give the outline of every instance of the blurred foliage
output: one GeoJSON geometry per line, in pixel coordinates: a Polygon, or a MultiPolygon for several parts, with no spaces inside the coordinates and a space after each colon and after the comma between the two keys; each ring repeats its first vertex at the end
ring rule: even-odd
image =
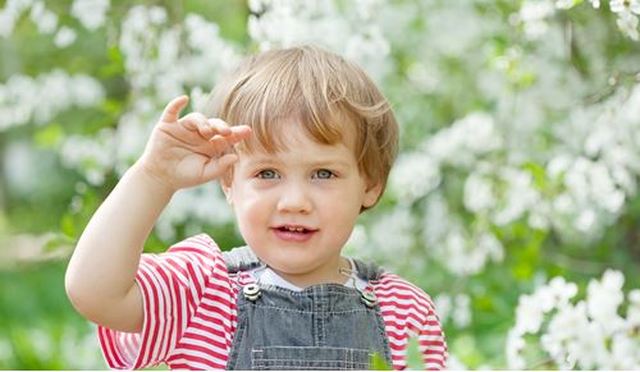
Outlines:
{"type": "MultiPolygon", "coordinates": [[[[68,14],[72,0],[45,3],[60,16],[59,23],[84,30],[70,47],[58,48],[51,43],[51,36],[40,33],[34,23],[22,17],[10,38],[0,38],[0,82],[19,74],[35,76],[62,65],[67,73],[83,73],[97,78],[105,90],[106,97],[100,106],[62,111],[46,124],[16,126],[0,132],[0,248],[0,369],[104,369],[93,327],[74,312],[65,295],[63,279],[68,254],[94,211],[118,181],[116,171],[107,172],[103,184],[90,186],[82,173],[63,164],[59,154],[63,140],[73,134],[95,135],[105,128],[116,128],[119,119],[137,98],[125,76],[125,58],[118,45],[117,27],[131,6],[128,2],[112,1],[106,26],[95,31],[79,28],[77,20],[68,14]],[[9,186],[5,156],[16,144],[27,144],[31,150],[25,176],[38,180],[29,191],[9,186]]],[[[429,272],[415,273],[410,259],[396,266],[399,272],[433,294],[443,291],[468,294],[473,321],[468,327],[457,327],[450,316],[444,322],[451,352],[469,368],[505,366],[505,335],[513,323],[515,309],[522,294],[531,292],[546,279],[559,275],[583,285],[609,267],[625,273],[627,289],[640,287],[638,272],[640,255],[640,194],[628,200],[616,223],[609,226],[601,237],[587,244],[562,238],[553,230],[533,230],[524,218],[498,228],[466,210],[459,197],[467,174],[453,168],[448,169],[443,191],[454,213],[471,226],[487,227],[505,246],[505,261],[489,264],[477,274],[452,277],[439,261],[427,257],[429,272]]],[[[415,92],[416,88],[398,76],[383,84],[394,105],[420,108],[398,112],[401,122],[429,123],[403,126],[402,145],[405,150],[418,148],[422,140],[472,111],[494,110],[498,103],[486,97],[478,86],[469,84],[477,71],[468,69],[466,55],[451,55],[433,62],[447,78],[445,92],[415,92]]],[[[615,29],[615,18],[610,12],[595,16],[587,8],[561,14],[558,22],[576,31],[565,63],[599,89],[577,98],[589,103],[602,101],[614,93],[614,89],[583,49],[584,45],[601,41],[588,39],[590,24],[609,37],[602,45],[605,66],[616,65],[616,86],[633,85],[637,61],[623,61],[627,55],[638,55],[638,44],[631,43],[615,29]]],[[[135,1],[134,4],[160,5],[168,11],[169,24],[178,23],[189,13],[195,13],[219,25],[222,38],[234,41],[248,50],[254,49],[247,31],[248,4],[241,0],[224,1],[190,0],[176,1],[135,1]]],[[[487,56],[486,64],[503,57],[514,44],[533,54],[538,47],[518,33],[496,32],[495,36],[477,49],[487,56]]],[[[523,60],[514,59],[504,68],[509,92],[515,97],[537,83],[537,76],[523,60]]],[[[391,54],[401,73],[406,74],[420,60],[411,34],[391,54]]],[[[521,170],[531,175],[536,189],[553,194],[558,187],[540,164],[532,160],[521,166],[521,170]]],[[[522,1],[476,1],[476,7],[488,17],[509,18],[522,1]]],[[[233,225],[203,226],[222,247],[231,247],[241,243],[233,225]]],[[[161,252],[171,243],[154,232],[145,247],[148,252],[161,252]]],[[[409,349],[410,366],[421,366],[417,345],[412,343],[409,349]]],[[[545,155],[555,134],[549,130],[547,141],[538,142],[540,156],[545,155]]],[[[377,209],[390,210],[397,201],[393,195],[383,198],[377,209]]],[[[175,236],[184,237],[192,233],[188,221],[176,227],[175,236]]],[[[408,26],[417,33],[426,29],[425,21],[418,19],[408,26]]],[[[383,361],[376,360],[374,369],[387,369],[383,361]]],[[[566,112],[550,110],[559,120],[566,112]]],[[[497,118],[502,124],[509,124],[509,116],[497,118]]],[[[542,364],[531,367],[550,368],[554,366],[542,364]]],[[[498,153],[491,156],[502,158],[508,154],[498,153]]],[[[363,215],[365,223],[374,217],[363,215]]],[[[539,361],[537,353],[530,358],[539,361]]]]}
{"type": "MultiPolygon", "coordinates": [[[[37,161],[28,173],[38,178],[37,187],[26,194],[7,186],[4,156],[0,166],[0,369],[104,369],[106,365],[99,350],[94,327],[76,313],[67,299],[64,289],[64,273],[70,249],[97,207],[117,182],[117,175],[110,173],[101,188],[87,187],[83,176],[63,165],[57,154],[62,139],[70,133],[94,134],[101,128],[114,127],[130,97],[128,85],[123,78],[123,59],[112,29],[106,28],[82,33],[72,45],[66,48],[57,48],[51,42],[51,36],[40,34],[33,23],[22,17],[10,38],[0,38],[0,81],[4,82],[15,74],[37,75],[62,65],[68,73],[81,72],[98,78],[106,90],[107,98],[100,107],[68,110],[59,114],[49,123],[37,126],[25,125],[0,132],[0,155],[13,143],[30,143],[37,161]],[[15,237],[25,235],[37,237],[52,232],[53,236],[20,245],[18,253],[15,237]],[[64,253],[47,259],[47,252],[60,250],[64,253]],[[71,208],[75,197],[81,208],[77,210],[71,208]]],[[[181,20],[187,12],[196,13],[218,24],[222,37],[247,44],[246,21],[249,10],[244,0],[222,1],[189,0],[185,1],[142,1],[137,3],[161,5],[167,9],[170,19],[181,20]]],[[[78,21],[67,15],[73,1],[46,2],[48,8],[60,15],[60,23],[77,25],[78,21]]],[[[132,4],[115,1],[111,5],[107,22],[119,22],[132,4]]],[[[233,228],[221,228],[219,240],[227,247],[240,244],[233,228]]],[[[158,252],[166,249],[166,243],[153,234],[145,250],[158,252]]],[[[0,1],[0,9],[6,5],[0,1]]]]}

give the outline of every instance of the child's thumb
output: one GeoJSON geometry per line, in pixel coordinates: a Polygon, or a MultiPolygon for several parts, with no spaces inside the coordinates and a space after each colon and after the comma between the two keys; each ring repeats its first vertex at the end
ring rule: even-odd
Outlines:
{"type": "Polygon", "coordinates": [[[165,108],[161,117],[161,121],[169,123],[177,121],[179,117],[180,112],[186,107],[189,101],[189,96],[183,95],[173,99],[171,102],[169,102],[165,108]]]}

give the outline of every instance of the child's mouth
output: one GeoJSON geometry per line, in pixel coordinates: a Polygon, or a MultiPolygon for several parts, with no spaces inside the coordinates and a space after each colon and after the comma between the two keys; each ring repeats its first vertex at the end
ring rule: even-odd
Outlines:
{"type": "Polygon", "coordinates": [[[311,238],[318,229],[314,229],[302,226],[282,225],[284,226],[279,226],[273,229],[276,236],[280,239],[286,241],[299,242],[303,242],[311,238]]]}

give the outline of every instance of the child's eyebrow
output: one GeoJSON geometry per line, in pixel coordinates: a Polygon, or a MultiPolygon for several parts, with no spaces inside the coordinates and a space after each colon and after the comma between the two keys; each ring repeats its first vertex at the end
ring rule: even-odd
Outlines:
{"type": "Polygon", "coordinates": [[[339,159],[324,159],[320,160],[307,163],[308,165],[312,167],[331,166],[338,166],[346,168],[348,168],[351,166],[349,163],[339,159]]]}
{"type": "MultiPolygon", "coordinates": [[[[300,161],[296,163],[303,165],[307,167],[326,167],[337,166],[339,167],[348,168],[352,166],[351,164],[341,159],[333,158],[327,158],[323,159],[319,159],[305,162],[306,161],[300,161]]],[[[262,157],[251,159],[248,163],[249,165],[254,166],[278,165],[282,165],[284,162],[276,156],[271,157],[262,157]]]]}

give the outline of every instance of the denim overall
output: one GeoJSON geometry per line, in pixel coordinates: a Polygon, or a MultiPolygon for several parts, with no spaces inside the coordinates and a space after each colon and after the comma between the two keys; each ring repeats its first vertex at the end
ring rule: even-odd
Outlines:
{"type": "MultiPolygon", "coordinates": [[[[240,289],[237,302],[237,329],[234,337],[227,368],[244,370],[255,369],[265,370],[274,369],[317,370],[370,369],[374,352],[391,366],[390,351],[379,307],[373,293],[366,290],[362,291],[339,284],[321,284],[308,287],[300,292],[258,282],[249,284],[240,289]]],[[[247,246],[223,253],[229,273],[232,274],[264,266],[247,246]]],[[[367,282],[378,279],[382,272],[378,267],[354,260],[358,276],[367,282]]]]}

